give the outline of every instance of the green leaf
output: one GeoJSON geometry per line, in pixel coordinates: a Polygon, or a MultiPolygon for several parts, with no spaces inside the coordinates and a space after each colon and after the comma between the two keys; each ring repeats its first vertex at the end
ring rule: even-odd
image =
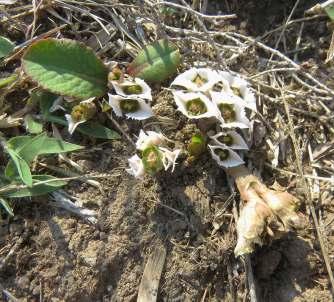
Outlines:
{"type": "Polygon", "coordinates": [[[33,186],[32,185],[32,177],[29,166],[26,161],[21,158],[15,151],[9,148],[7,148],[7,152],[8,152],[10,156],[13,161],[16,168],[22,181],[29,187],[33,186]]]}
{"type": "Polygon", "coordinates": [[[47,137],[44,142],[44,143],[39,150],[38,155],[47,154],[57,154],[61,153],[74,151],[79,150],[85,148],[82,146],[66,142],[60,139],[47,137]]]}
{"type": "Polygon", "coordinates": [[[112,140],[121,138],[120,137],[120,136],[117,132],[98,123],[94,122],[87,122],[78,126],[77,130],[82,133],[92,137],[112,140]]]}
{"type": "Polygon", "coordinates": [[[67,182],[63,180],[59,180],[58,178],[48,175],[33,175],[33,179],[34,183],[44,181],[53,180],[47,183],[38,185],[34,185],[30,188],[26,188],[4,193],[3,195],[9,198],[15,198],[30,197],[42,195],[55,191],[67,184],[67,182]]]}
{"type": "Polygon", "coordinates": [[[15,44],[8,39],[2,36],[0,36],[0,58],[6,57],[6,56],[12,52],[15,46],[15,44]]]}
{"type": "Polygon", "coordinates": [[[326,1],[328,2],[324,2],[322,5],[329,18],[333,21],[334,19],[334,6],[333,2],[326,1]]]}
{"type": "Polygon", "coordinates": [[[25,125],[27,129],[28,132],[32,134],[38,134],[42,132],[43,130],[43,124],[38,121],[34,120],[34,118],[29,114],[27,115],[26,115],[24,119],[25,121],[25,125]]]}
{"type": "Polygon", "coordinates": [[[173,44],[167,40],[160,40],[148,46],[147,46],[141,51],[139,53],[133,62],[129,65],[127,70],[130,75],[134,77],[139,77],[149,82],[161,82],[168,78],[175,73],[179,64],[180,64],[181,58],[178,48],[173,44]]]}
{"type": "Polygon", "coordinates": [[[18,78],[18,74],[13,74],[10,76],[5,78],[1,78],[0,81],[0,88],[6,87],[7,86],[11,84],[17,80],[18,78]]]}
{"type": "Polygon", "coordinates": [[[7,201],[1,197],[0,198],[0,203],[4,208],[6,211],[10,216],[14,216],[14,213],[11,207],[7,201]]]}
{"type": "Polygon", "coordinates": [[[108,70],[100,59],[95,55],[93,51],[77,41],[66,39],[57,39],[50,38],[38,41],[31,45],[25,53],[22,59],[22,65],[27,75],[29,76],[42,87],[55,93],[80,99],[86,99],[103,95],[107,91],[108,74],[108,70]]]}

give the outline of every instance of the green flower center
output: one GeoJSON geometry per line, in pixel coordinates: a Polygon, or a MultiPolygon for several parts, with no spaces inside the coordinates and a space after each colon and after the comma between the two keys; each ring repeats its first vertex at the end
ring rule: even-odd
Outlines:
{"type": "Polygon", "coordinates": [[[125,94],[128,95],[139,94],[143,92],[143,88],[139,85],[135,84],[136,85],[127,85],[122,87],[125,94]]]}
{"type": "Polygon", "coordinates": [[[196,84],[199,87],[208,82],[208,80],[206,78],[202,77],[198,74],[193,78],[192,82],[196,84]]]}
{"type": "Polygon", "coordinates": [[[156,146],[151,146],[142,151],[142,159],[145,171],[149,173],[154,174],[161,170],[163,167],[162,157],[161,153],[156,146]]]}
{"type": "Polygon", "coordinates": [[[242,95],[239,87],[233,86],[231,86],[231,91],[232,89],[233,94],[239,97],[242,97],[242,95]]]}
{"type": "Polygon", "coordinates": [[[133,99],[122,99],[124,100],[120,100],[120,107],[122,112],[125,113],[131,113],[135,112],[139,110],[140,106],[138,101],[133,99]]]}
{"type": "Polygon", "coordinates": [[[122,75],[122,71],[117,67],[116,67],[114,68],[113,68],[111,72],[108,75],[108,79],[109,81],[120,80],[120,79],[122,75]]]}
{"type": "Polygon", "coordinates": [[[227,134],[225,135],[221,135],[221,136],[217,138],[219,142],[220,142],[228,146],[231,146],[233,143],[233,137],[231,135],[227,134]]]}
{"type": "Polygon", "coordinates": [[[223,161],[229,158],[229,150],[225,149],[217,149],[214,151],[216,155],[218,155],[221,161],[223,161]]]}
{"type": "Polygon", "coordinates": [[[221,104],[219,104],[218,107],[222,115],[225,122],[234,122],[236,119],[236,114],[235,109],[233,104],[229,104],[223,103],[221,104]]]}
{"type": "Polygon", "coordinates": [[[187,110],[189,114],[195,116],[203,114],[207,112],[207,108],[204,102],[199,98],[195,99],[194,99],[187,102],[186,107],[187,110]]]}
{"type": "Polygon", "coordinates": [[[85,121],[90,119],[95,115],[96,111],[96,107],[94,103],[82,103],[73,107],[71,112],[71,116],[74,122],[85,121]]]}

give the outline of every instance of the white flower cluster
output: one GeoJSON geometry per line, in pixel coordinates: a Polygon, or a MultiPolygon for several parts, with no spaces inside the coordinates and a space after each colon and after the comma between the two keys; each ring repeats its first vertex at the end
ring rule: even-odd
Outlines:
{"type": "Polygon", "coordinates": [[[117,94],[108,94],[109,98],[109,104],[112,108],[116,116],[120,117],[124,116],[128,118],[139,120],[143,120],[153,116],[153,112],[150,104],[152,100],[151,89],[144,80],[137,78],[131,79],[127,79],[115,80],[109,81],[117,94]]]}
{"type": "Polygon", "coordinates": [[[177,76],[171,85],[175,101],[178,108],[184,115],[191,119],[216,118],[221,125],[222,131],[211,137],[213,143],[208,146],[212,155],[220,166],[228,168],[240,165],[244,163],[238,154],[234,150],[247,150],[248,146],[240,135],[232,129],[239,128],[249,128],[250,123],[246,115],[245,107],[256,112],[256,100],[254,95],[250,90],[247,81],[238,76],[234,76],[229,72],[221,71],[217,71],[207,68],[192,68],[177,76]]]}
{"type": "Polygon", "coordinates": [[[141,156],[135,155],[128,159],[129,164],[130,168],[125,171],[137,178],[141,178],[147,173],[151,173],[153,174],[163,169],[166,171],[170,168],[173,173],[175,167],[176,161],[181,151],[182,150],[178,149],[171,151],[165,146],[167,141],[166,137],[159,133],[153,131],[149,131],[145,132],[141,130],[138,138],[136,144],[136,149],[140,152],[141,156]]]}

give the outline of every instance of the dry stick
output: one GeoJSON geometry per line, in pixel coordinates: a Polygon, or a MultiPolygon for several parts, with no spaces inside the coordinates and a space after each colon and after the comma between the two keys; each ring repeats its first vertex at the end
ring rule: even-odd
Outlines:
{"type": "Polygon", "coordinates": [[[301,40],[304,27],[304,23],[303,21],[300,27],[300,28],[296,42],[295,49],[296,52],[294,56],[294,61],[297,62],[298,58],[298,51],[297,51],[300,45],[301,40]]]}
{"type": "Polygon", "coordinates": [[[208,15],[198,12],[193,9],[189,7],[185,7],[185,6],[170,2],[162,1],[161,1],[153,5],[163,5],[181,9],[182,10],[183,10],[204,19],[215,19],[226,20],[238,18],[236,14],[222,15],[208,15]]]}
{"type": "Polygon", "coordinates": [[[162,246],[160,247],[155,247],[155,248],[149,257],[146,265],[144,271],[139,288],[137,302],[155,302],[157,299],[158,290],[160,279],[164,265],[166,257],[166,248],[162,246]]]}
{"type": "Polygon", "coordinates": [[[321,249],[324,259],[326,267],[328,273],[332,288],[332,295],[334,295],[334,279],[332,269],[331,269],[329,257],[326,249],[320,229],[314,206],[311,198],[311,194],[310,189],[306,180],[304,176],[304,172],[302,166],[301,153],[294,130],[294,126],[291,115],[290,116],[289,106],[287,102],[284,97],[283,89],[281,92],[282,94],[285,111],[288,118],[288,122],[289,130],[295,152],[296,162],[297,168],[300,175],[306,196],[307,203],[309,207],[314,223],[316,230],[321,249]]]}
{"type": "MultiPolygon", "coordinates": [[[[301,0],[296,0],[295,4],[292,9],[288,17],[286,22],[285,23],[279,36],[278,40],[277,40],[274,48],[277,49],[279,44],[280,43],[283,36],[285,32],[287,25],[287,23],[291,20],[292,16],[296,9],[300,1],[301,0]]],[[[272,59],[274,55],[272,54],[269,60],[270,62],[271,60],[272,59]]]]}
{"type": "Polygon", "coordinates": [[[334,97],[334,91],[332,90],[324,84],[319,81],[310,74],[303,70],[299,65],[283,54],[277,50],[274,49],[254,39],[247,36],[242,35],[238,33],[232,32],[234,33],[230,33],[230,34],[248,41],[251,43],[253,43],[258,46],[264,50],[273,54],[279,57],[290,64],[291,65],[296,68],[296,72],[300,73],[302,75],[310,80],[323,89],[329,94],[334,97]]]}

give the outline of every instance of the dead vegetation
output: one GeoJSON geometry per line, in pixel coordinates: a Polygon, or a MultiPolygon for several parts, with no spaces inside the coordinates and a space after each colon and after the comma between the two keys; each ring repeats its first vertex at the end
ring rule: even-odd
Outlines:
{"type": "MultiPolygon", "coordinates": [[[[333,265],[333,238],[334,106],[333,62],[324,63],[331,39],[331,32],[326,15],[304,16],[304,11],[313,5],[304,1],[175,1],[85,1],[67,0],[39,1],[17,1],[14,5],[1,6],[1,33],[17,43],[15,53],[2,64],[1,73],[5,76],[19,66],[18,61],[25,48],[35,40],[47,37],[65,37],[81,41],[94,49],[105,62],[116,61],[126,65],[146,43],[165,37],[177,44],[183,56],[182,70],[194,65],[230,70],[241,74],[252,83],[258,102],[258,112],[249,139],[252,147],[247,156],[248,167],[275,190],[287,189],[302,201],[302,209],[310,224],[296,234],[291,234],[243,259],[234,259],[233,252],[236,237],[235,222],[239,207],[239,197],[230,181],[206,155],[193,165],[180,164],[172,177],[164,175],[138,182],[125,174],[126,159],[133,150],[130,142],[138,133],[139,123],[119,120],[114,121],[125,137],[119,142],[84,141],[88,149],[71,159],[90,175],[99,175],[95,183],[100,191],[87,182],[77,181],[67,189],[71,195],[88,202],[86,206],[99,212],[97,226],[91,226],[61,210],[53,210],[45,203],[47,199],[16,202],[15,209],[17,216],[13,220],[3,219],[0,232],[0,285],[5,301],[90,301],[135,301],[141,277],[150,254],[157,244],[167,251],[157,295],[159,301],[330,301],[334,290],[333,265]]],[[[176,112],[166,83],[154,87],[155,119],[143,124],[143,129],[158,129],[182,146],[189,137],[190,125],[176,112]]],[[[12,87],[2,93],[0,115],[10,115],[23,108],[26,97],[22,91],[31,84],[26,83],[26,87],[12,87]]],[[[60,158],[58,164],[66,171],[74,167],[60,158]]],[[[16,135],[24,128],[10,128],[5,135],[16,135]]]]}

